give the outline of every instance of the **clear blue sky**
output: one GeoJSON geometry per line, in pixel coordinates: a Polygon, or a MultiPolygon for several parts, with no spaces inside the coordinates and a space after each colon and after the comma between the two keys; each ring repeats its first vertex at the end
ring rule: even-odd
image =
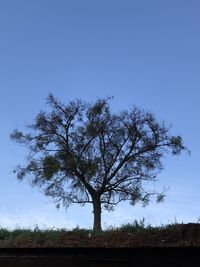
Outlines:
{"type": "Polygon", "coordinates": [[[155,113],[158,118],[173,124],[173,134],[181,134],[191,152],[191,156],[184,154],[180,157],[165,158],[165,169],[159,176],[158,188],[162,185],[170,187],[165,202],[159,205],[152,203],[144,209],[138,205],[134,207],[124,204],[118,206],[114,213],[103,213],[103,226],[117,225],[145,217],[147,222],[154,224],[177,222],[196,222],[200,214],[199,204],[200,196],[199,162],[200,158],[200,127],[199,123],[200,107],[200,2],[196,0],[169,0],[165,1],[155,0],[103,0],[99,1],[87,0],[0,0],[0,120],[1,124],[0,135],[0,226],[5,227],[33,227],[37,224],[42,227],[92,227],[92,210],[90,206],[83,208],[76,206],[70,208],[66,213],[64,209],[56,210],[50,198],[46,198],[37,188],[32,189],[28,182],[18,182],[12,171],[17,164],[24,162],[26,150],[10,141],[9,136],[12,130],[16,128],[22,129],[26,123],[31,122],[35,116],[41,109],[45,109],[45,99],[50,91],[61,100],[66,102],[75,98],[82,98],[88,101],[93,100],[97,97],[114,96],[113,106],[115,110],[126,109],[135,104],[155,113]]]}

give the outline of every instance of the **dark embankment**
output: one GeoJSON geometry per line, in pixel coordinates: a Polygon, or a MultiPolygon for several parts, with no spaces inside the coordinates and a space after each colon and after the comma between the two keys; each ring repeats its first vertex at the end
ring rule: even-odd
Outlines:
{"type": "Polygon", "coordinates": [[[200,252],[200,248],[183,247],[181,248],[174,247],[160,248],[149,248],[12,248],[0,248],[0,266],[4,267],[78,267],[97,267],[101,266],[108,267],[130,266],[143,267],[170,267],[184,267],[198,266],[200,252]]]}

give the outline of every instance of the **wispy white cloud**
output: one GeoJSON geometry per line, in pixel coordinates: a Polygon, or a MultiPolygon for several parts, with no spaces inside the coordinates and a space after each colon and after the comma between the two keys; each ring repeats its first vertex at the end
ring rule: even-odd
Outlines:
{"type": "Polygon", "coordinates": [[[3,227],[11,229],[18,228],[35,228],[37,225],[40,229],[55,228],[66,228],[68,229],[73,228],[77,225],[76,224],[73,220],[69,219],[65,219],[67,218],[65,216],[61,214],[57,214],[57,217],[55,212],[52,212],[53,208],[46,206],[48,207],[44,210],[36,209],[32,209],[28,211],[21,211],[18,209],[13,209],[13,211],[7,211],[4,209],[0,209],[0,226],[3,227]]]}

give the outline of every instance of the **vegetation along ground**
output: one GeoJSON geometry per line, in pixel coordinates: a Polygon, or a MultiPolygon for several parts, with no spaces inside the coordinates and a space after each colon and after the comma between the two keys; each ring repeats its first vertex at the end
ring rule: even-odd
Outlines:
{"type": "Polygon", "coordinates": [[[139,222],[135,221],[135,223],[123,225],[118,228],[110,228],[104,231],[96,232],[90,229],[81,229],[78,227],[72,230],[62,229],[48,229],[42,230],[37,227],[33,230],[29,229],[21,229],[9,230],[5,228],[0,228],[0,247],[165,247],[200,246],[200,224],[198,223],[180,224],[176,223],[168,225],[164,225],[157,227],[152,227],[151,225],[145,226],[142,220],[139,222]]]}

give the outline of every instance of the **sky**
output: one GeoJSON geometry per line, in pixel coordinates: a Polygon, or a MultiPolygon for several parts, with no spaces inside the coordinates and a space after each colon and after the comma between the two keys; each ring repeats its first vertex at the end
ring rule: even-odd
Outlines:
{"type": "Polygon", "coordinates": [[[0,226],[10,228],[23,227],[57,228],[92,227],[92,207],[71,206],[67,211],[62,208],[57,210],[51,198],[46,198],[38,188],[32,188],[27,180],[18,182],[13,171],[16,165],[24,163],[28,150],[10,141],[10,134],[15,128],[24,129],[25,123],[31,123],[39,111],[47,108],[45,101],[50,91],[59,99],[66,103],[77,98],[87,101],[95,101],[97,97],[114,96],[112,106],[114,111],[128,109],[135,105],[154,113],[158,119],[172,124],[172,134],[181,135],[191,154],[184,153],[178,157],[167,156],[163,162],[165,168],[159,176],[154,188],[169,187],[164,203],[158,204],[152,201],[145,209],[139,205],[133,207],[126,203],[120,203],[112,213],[104,211],[102,215],[102,224],[103,228],[129,223],[144,218],[147,224],[157,225],[178,222],[197,222],[200,216],[200,179],[199,175],[200,141],[199,107],[200,97],[200,2],[196,0],[100,0],[17,0],[0,0],[0,162],[0,226]]]}

